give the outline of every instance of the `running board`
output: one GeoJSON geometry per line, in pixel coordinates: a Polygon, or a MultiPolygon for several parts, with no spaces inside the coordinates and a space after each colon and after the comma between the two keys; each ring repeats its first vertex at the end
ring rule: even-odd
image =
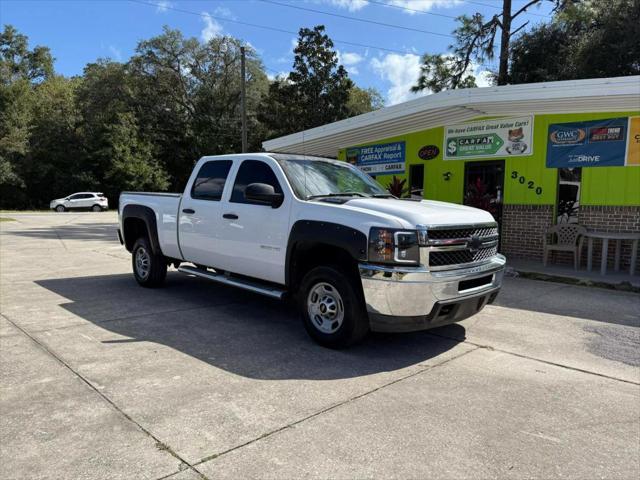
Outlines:
{"type": "Polygon", "coordinates": [[[208,279],[212,281],[236,287],[277,299],[281,299],[286,291],[273,287],[264,285],[257,282],[228,276],[221,274],[189,266],[179,266],[178,271],[183,273],[196,275],[196,276],[208,279]]]}

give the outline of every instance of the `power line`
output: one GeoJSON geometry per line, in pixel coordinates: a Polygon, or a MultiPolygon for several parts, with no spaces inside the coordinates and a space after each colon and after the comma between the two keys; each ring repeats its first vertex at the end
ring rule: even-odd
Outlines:
{"type": "Polygon", "coordinates": [[[386,27],[399,29],[439,36],[450,38],[455,38],[453,35],[430,31],[401,25],[393,24],[355,17],[315,9],[271,0],[260,0],[261,2],[280,6],[315,13],[326,15],[358,22],[372,24],[386,27]]]}
{"type": "Polygon", "coordinates": [[[424,14],[441,17],[454,19],[458,18],[456,16],[439,13],[422,10],[402,6],[375,0],[365,0],[368,4],[378,5],[398,9],[415,13],[424,14]]]}
{"type": "MultiPolygon", "coordinates": [[[[181,13],[193,15],[203,18],[205,16],[224,22],[228,22],[261,29],[274,31],[287,34],[298,35],[299,32],[295,31],[287,30],[269,26],[246,22],[242,21],[214,15],[207,13],[205,14],[176,7],[163,5],[163,8],[181,13]]],[[[367,49],[372,49],[404,55],[415,55],[415,52],[407,50],[401,50],[390,48],[337,39],[332,39],[333,42],[367,49]]],[[[143,0],[128,0],[130,2],[158,8],[159,4],[143,0]]],[[[477,65],[495,69],[496,65],[486,64],[479,64],[477,65]]],[[[279,73],[277,70],[269,68],[269,70],[279,73]]]]}
{"type": "MultiPolygon", "coordinates": [[[[204,15],[201,13],[174,7],[161,5],[163,8],[181,13],[193,15],[203,18],[205,16],[215,19],[222,22],[228,22],[261,29],[274,31],[287,34],[298,35],[299,32],[263,25],[246,22],[215,15],[209,14],[204,15]]],[[[404,54],[414,54],[414,52],[389,48],[337,39],[332,39],[333,42],[353,46],[364,48],[369,48],[392,53],[404,54]]],[[[128,1],[139,4],[154,7],[160,6],[159,4],[142,0],[128,0],[128,1]]]]}
{"type": "MultiPolygon", "coordinates": [[[[495,9],[502,11],[502,7],[497,5],[494,5],[476,1],[474,0],[460,0],[460,1],[471,4],[481,6],[487,7],[495,9]]],[[[552,18],[551,16],[532,12],[526,10],[522,13],[529,15],[541,17],[546,18],[552,18]]]]}

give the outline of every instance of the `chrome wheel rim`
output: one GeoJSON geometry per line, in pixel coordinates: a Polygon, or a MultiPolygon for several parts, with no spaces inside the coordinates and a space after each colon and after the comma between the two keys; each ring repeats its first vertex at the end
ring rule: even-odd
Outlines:
{"type": "Polygon", "coordinates": [[[62,212],[64,211],[64,207],[60,206],[56,207],[56,209],[58,212],[62,212]]]}
{"type": "Polygon", "coordinates": [[[319,331],[326,334],[335,333],[341,326],[344,320],[344,306],[343,301],[337,289],[328,283],[320,282],[313,286],[309,292],[307,299],[307,307],[309,318],[314,327],[319,331]]]}
{"type": "Polygon", "coordinates": [[[91,209],[95,212],[97,212],[101,210],[102,209],[98,206],[95,206],[91,209]]]}
{"type": "Polygon", "coordinates": [[[144,247],[139,247],[136,251],[135,260],[136,270],[140,278],[145,279],[148,277],[150,269],[150,255],[144,247]]]}

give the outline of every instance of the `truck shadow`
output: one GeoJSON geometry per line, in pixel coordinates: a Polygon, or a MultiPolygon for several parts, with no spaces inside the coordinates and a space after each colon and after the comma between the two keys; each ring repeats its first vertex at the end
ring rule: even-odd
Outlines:
{"type": "Polygon", "coordinates": [[[454,347],[465,338],[462,325],[451,325],[446,332],[457,339],[437,337],[425,332],[406,334],[371,334],[360,344],[344,350],[336,351],[320,347],[308,337],[292,305],[175,272],[169,272],[166,289],[146,289],[139,287],[130,274],[39,280],[37,284],[69,300],[60,307],[106,330],[105,335],[91,335],[100,338],[100,348],[116,349],[132,342],[151,342],[164,345],[214,366],[245,377],[268,380],[295,379],[313,379],[320,380],[350,378],[395,370],[429,361],[454,347]]]}

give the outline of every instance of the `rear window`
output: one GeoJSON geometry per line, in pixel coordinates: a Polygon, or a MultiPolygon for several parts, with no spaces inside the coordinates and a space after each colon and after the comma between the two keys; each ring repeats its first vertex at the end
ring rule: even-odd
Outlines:
{"type": "Polygon", "coordinates": [[[232,160],[218,160],[207,162],[201,167],[193,184],[191,191],[191,197],[195,199],[218,201],[221,199],[225,183],[232,164],[232,160]]]}

